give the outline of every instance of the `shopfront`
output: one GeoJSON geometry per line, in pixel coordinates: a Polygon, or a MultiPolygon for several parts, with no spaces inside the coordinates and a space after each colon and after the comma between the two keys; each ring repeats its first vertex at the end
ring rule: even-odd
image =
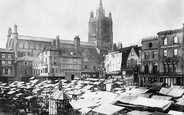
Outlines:
{"type": "Polygon", "coordinates": [[[159,78],[160,82],[164,82],[166,86],[178,85],[182,85],[182,76],[159,76],[159,78]]]}

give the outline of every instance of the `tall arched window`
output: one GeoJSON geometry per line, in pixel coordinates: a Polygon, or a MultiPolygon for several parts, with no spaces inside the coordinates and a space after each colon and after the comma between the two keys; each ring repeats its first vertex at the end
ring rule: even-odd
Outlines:
{"type": "Polygon", "coordinates": [[[167,45],[167,37],[163,39],[163,45],[167,45]]]}
{"type": "Polygon", "coordinates": [[[179,43],[178,42],[178,38],[179,37],[175,36],[173,42],[175,44],[179,43]]]}

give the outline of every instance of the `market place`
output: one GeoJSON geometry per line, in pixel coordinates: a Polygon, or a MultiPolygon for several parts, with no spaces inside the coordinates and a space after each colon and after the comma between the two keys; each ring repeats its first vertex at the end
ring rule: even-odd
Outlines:
{"type": "Polygon", "coordinates": [[[8,114],[17,115],[177,115],[184,115],[184,95],[183,97],[184,90],[184,86],[178,86],[162,87],[165,85],[162,83],[154,83],[146,87],[126,86],[125,81],[118,79],[96,79],[88,78],[84,79],[66,80],[63,79],[54,81],[48,80],[41,81],[33,77],[26,83],[20,81],[16,81],[10,84],[0,83],[0,107],[3,112],[8,114]]]}

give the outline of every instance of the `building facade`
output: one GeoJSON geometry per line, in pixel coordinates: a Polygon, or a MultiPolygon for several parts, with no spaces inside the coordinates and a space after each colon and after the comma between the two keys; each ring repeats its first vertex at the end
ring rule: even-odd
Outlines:
{"type": "Polygon", "coordinates": [[[142,43],[141,60],[141,65],[139,75],[138,74],[139,80],[139,85],[142,86],[148,85],[154,82],[158,81],[158,63],[159,65],[158,60],[159,59],[158,52],[159,50],[158,46],[159,48],[158,41],[158,37],[156,36],[152,36],[154,37],[149,37],[142,39],[142,40],[141,44],[142,43]]]}
{"type": "Polygon", "coordinates": [[[159,40],[158,38],[159,46],[159,80],[160,82],[164,82],[167,85],[165,86],[176,85],[181,85],[184,83],[183,80],[183,74],[184,70],[183,63],[183,42],[183,28],[181,29],[170,30],[158,32],[159,40]]]}
{"type": "Polygon", "coordinates": [[[171,30],[161,31],[157,33],[158,37],[154,37],[147,39],[143,39],[142,42],[142,57],[141,68],[139,76],[139,85],[142,86],[146,85],[148,83],[150,84],[154,82],[163,82],[165,86],[178,85],[183,85],[184,83],[183,75],[184,70],[183,63],[183,52],[184,54],[183,47],[183,39],[184,35],[183,28],[179,29],[177,29],[171,30]]]}
{"type": "Polygon", "coordinates": [[[14,81],[14,75],[15,77],[14,71],[15,73],[14,60],[14,56],[15,56],[13,51],[10,51],[6,49],[2,48],[0,48],[0,82],[10,83],[14,81]]]}
{"type": "MultiPolygon", "coordinates": [[[[131,85],[135,85],[136,82],[138,82],[138,75],[139,67],[141,63],[140,57],[141,53],[140,54],[141,48],[141,47],[137,45],[127,47],[123,47],[123,49],[121,45],[119,45],[118,49],[114,49],[114,51],[113,51],[108,54],[113,55],[115,53],[121,53],[121,58],[120,71],[113,71],[112,73],[108,73],[107,76],[108,77],[123,79],[124,79],[125,82],[127,86],[131,85]]],[[[114,60],[115,62],[111,62],[111,65],[115,67],[118,65],[112,65],[117,61],[115,60],[114,60]]],[[[111,61],[110,59],[109,61],[111,61]]],[[[106,69],[108,69],[107,67],[106,69]]]]}

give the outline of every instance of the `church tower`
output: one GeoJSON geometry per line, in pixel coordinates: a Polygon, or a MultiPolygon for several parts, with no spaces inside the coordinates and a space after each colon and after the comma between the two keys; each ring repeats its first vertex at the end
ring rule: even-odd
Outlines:
{"type": "Polygon", "coordinates": [[[110,50],[112,46],[113,42],[113,31],[112,26],[113,28],[113,23],[111,13],[110,11],[108,17],[105,16],[105,9],[103,8],[102,1],[100,0],[99,6],[97,10],[96,11],[96,16],[94,16],[94,12],[92,10],[90,13],[89,27],[88,34],[88,40],[89,42],[93,42],[95,43],[97,47],[102,48],[108,50],[110,50]]]}

